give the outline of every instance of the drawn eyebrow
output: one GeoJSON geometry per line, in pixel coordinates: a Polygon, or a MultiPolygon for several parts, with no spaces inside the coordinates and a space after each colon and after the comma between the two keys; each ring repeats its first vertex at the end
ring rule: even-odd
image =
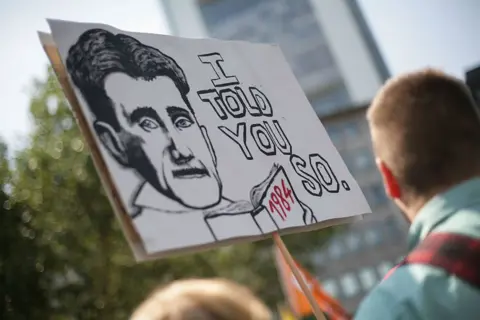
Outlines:
{"type": "Polygon", "coordinates": [[[165,127],[164,121],[163,121],[155,110],[155,109],[149,106],[138,106],[137,108],[132,111],[129,117],[129,119],[131,123],[137,123],[144,117],[148,117],[153,119],[157,121],[162,128],[166,128],[165,127]]]}
{"type": "Polygon", "coordinates": [[[184,116],[190,118],[188,119],[192,119],[192,116],[188,110],[184,108],[176,106],[168,106],[166,109],[168,116],[172,119],[176,116],[184,116]]]}

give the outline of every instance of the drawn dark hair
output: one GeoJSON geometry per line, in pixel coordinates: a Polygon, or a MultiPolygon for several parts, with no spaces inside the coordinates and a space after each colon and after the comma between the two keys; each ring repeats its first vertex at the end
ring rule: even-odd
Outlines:
{"type": "Polygon", "coordinates": [[[105,78],[115,72],[122,72],[135,79],[152,80],[160,76],[169,77],[175,84],[189,108],[193,112],[187,96],[190,89],[185,74],[175,60],[157,49],[143,44],[134,38],[124,34],[115,34],[102,29],[90,29],[82,34],[74,45],[69,49],[66,66],[72,80],[81,92],[96,120],[108,123],[118,132],[121,128],[115,113],[113,103],[106,93],[104,86],[105,78]]]}

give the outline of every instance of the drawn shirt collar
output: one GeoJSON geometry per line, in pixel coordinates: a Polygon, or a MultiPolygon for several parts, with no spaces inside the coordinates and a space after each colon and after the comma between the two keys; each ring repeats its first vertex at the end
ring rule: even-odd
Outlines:
{"type": "Polygon", "coordinates": [[[146,182],[140,186],[138,191],[132,200],[132,204],[137,207],[143,208],[147,208],[167,213],[185,213],[193,210],[186,208],[174,200],[167,197],[159,192],[148,183],[146,182]]]}
{"type": "MultiPolygon", "coordinates": [[[[145,182],[139,187],[138,191],[132,200],[132,205],[135,207],[152,209],[153,210],[166,213],[178,213],[176,214],[186,213],[194,211],[203,211],[186,208],[181,204],[172,199],[167,197],[159,192],[152,186],[149,183],[145,182]]],[[[232,204],[226,199],[222,198],[219,204],[213,208],[211,208],[204,213],[216,212],[218,210],[223,211],[221,210],[227,207],[232,204]]]]}

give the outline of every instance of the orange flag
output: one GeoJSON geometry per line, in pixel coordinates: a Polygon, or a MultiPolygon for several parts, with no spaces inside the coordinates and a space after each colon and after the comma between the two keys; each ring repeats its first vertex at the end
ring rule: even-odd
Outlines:
{"type": "MultiPolygon", "coordinates": [[[[276,260],[280,278],[284,291],[292,310],[297,316],[302,317],[311,316],[313,312],[307,299],[296,280],[291,270],[279,249],[275,247],[276,260]]],[[[304,278],[307,285],[314,296],[319,306],[329,319],[334,320],[347,320],[351,318],[338,301],[323,290],[321,286],[317,280],[296,262],[296,266],[304,278]]]]}

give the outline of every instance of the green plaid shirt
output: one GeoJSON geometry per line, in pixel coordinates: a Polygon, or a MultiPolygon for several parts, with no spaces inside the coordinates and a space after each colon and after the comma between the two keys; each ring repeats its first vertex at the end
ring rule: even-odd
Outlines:
{"type": "MultiPolygon", "coordinates": [[[[447,274],[439,269],[424,265],[407,265],[396,270],[390,277],[379,284],[362,303],[355,316],[355,320],[440,320],[445,319],[476,320],[480,319],[480,291],[456,277],[447,274]]],[[[457,233],[480,239],[480,178],[475,178],[458,185],[430,200],[420,211],[410,227],[409,236],[409,246],[410,250],[417,246],[431,231],[457,233]]]]}

